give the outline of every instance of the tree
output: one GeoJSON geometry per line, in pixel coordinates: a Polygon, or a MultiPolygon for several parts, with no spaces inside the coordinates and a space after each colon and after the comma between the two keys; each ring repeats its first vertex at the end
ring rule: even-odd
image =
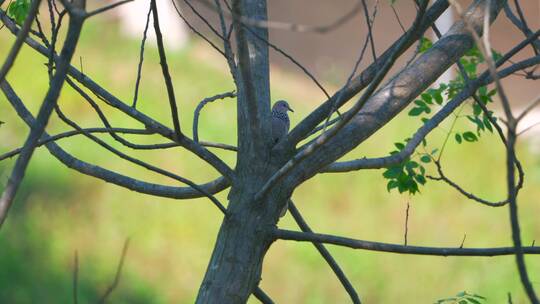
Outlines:
{"type": "MultiPolygon", "coordinates": [[[[85,0],[63,1],[61,11],[52,0],[48,2],[53,32],[51,38],[44,34],[37,22],[37,30],[31,29],[41,1],[17,0],[0,13],[1,21],[17,38],[0,71],[0,88],[15,110],[31,129],[24,146],[10,154],[19,156],[0,200],[0,223],[4,222],[34,150],[42,144],[60,161],[74,170],[138,192],[177,199],[207,197],[225,214],[206,273],[198,294],[197,303],[244,303],[252,293],[264,303],[273,302],[258,286],[265,254],[274,241],[293,240],[313,243],[332,268],[355,303],[361,303],[358,295],[324,245],[331,244],[353,248],[424,255],[488,256],[514,254],[522,283],[531,303],[539,303],[530,281],[523,254],[540,254],[540,247],[522,247],[520,235],[517,199],[524,177],[523,170],[516,156],[517,124],[540,100],[534,100],[525,111],[516,116],[499,80],[520,70],[530,79],[539,79],[532,68],[540,63],[540,32],[530,30],[516,0],[517,17],[504,0],[475,0],[465,11],[454,1],[437,0],[429,6],[428,1],[417,1],[417,15],[409,29],[380,56],[375,53],[371,28],[373,19],[364,1],[358,1],[359,10],[365,13],[367,26],[370,30],[358,62],[363,58],[365,49],[369,46],[373,54],[373,64],[356,76],[356,67],[344,85],[294,127],[287,137],[275,144],[271,141],[269,64],[268,47],[284,52],[268,40],[268,27],[279,26],[294,30],[328,31],[344,22],[350,14],[326,27],[309,27],[296,24],[282,24],[268,20],[266,0],[234,0],[231,7],[226,1],[202,2],[218,13],[220,30],[208,25],[220,39],[221,48],[192,27],[196,34],[207,40],[227,61],[237,91],[219,95],[203,100],[195,113],[194,135],[192,139],[180,127],[180,117],[163,44],[156,1],[151,0],[148,16],[152,15],[163,76],[169,99],[172,129],[137,109],[135,96],[132,106],[122,101],[70,64],[83,24],[88,18],[130,1],[120,1],[93,11],[87,11],[85,0]],[[435,151],[421,155],[420,162],[436,164],[439,175],[430,178],[443,181],[461,192],[465,197],[490,206],[508,206],[512,228],[513,246],[498,248],[439,248],[377,243],[312,232],[290,199],[291,195],[299,185],[323,172],[346,172],[384,167],[389,189],[415,194],[427,179],[422,165],[412,159],[415,149],[426,141],[426,136],[469,98],[474,100],[475,115],[469,118],[478,128],[477,132],[456,133],[456,141],[475,141],[481,130],[495,130],[506,150],[507,198],[500,202],[491,202],[467,192],[445,176],[435,151]],[[95,136],[96,132],[106,132],[122,145],[135,149],[158,149],[170,146],[181,146],[199,157],[220,173],[221,177],[202,185],[124,153],[95,136]],[[50,86],[38,115],[34,118],[5,78],[23,42],[49,59],[50,86]],[[69,154],[54,142],[57,138],[82,134],[123,159],[183,183],[187,187],[174,187],[150,183],[117,173],[96,164],[87,163],[69,154]],[[368,139],[412,103],[416,104],[408,115],[415,116],[431,113],[434,104],[440,105],[440,110],[429,118],[425,117],[423,126],[391,155],[343,162],[338,160],[368,139]],[[236,147],[198,141],[198,115],[207,102],[234,96],[237,100],[237,116],[238,142],[236,147]],[[95,108],[106,128],[83,129],[63,113],[56,103],[65,81],[95,108]],[[489,26],[504,8],[508,17],[524,34],[524,40],[507,53],[499,56],[490,49],[489,26]],[[96,103],[87,91],[145,126],[143,130],[112,128],[96,103]],[[449,31],[441,35],[433,23],[452,4],[461,17],[449,31]],[[171,142],[165,144],[147,145],[134,144],[122,137],[123,133],[158,134],[171,142]],[[52,136],[44,131],[53,110],[75,131],[52,136]],[[277,229],[280,212],[287,205],[303,232],[277,229]],[[461,75],[456,81],[438,88],[429,88],[452,64],[457,64],[461,75]],[[397,59],[418,40],[415,58],[393,75],[388,75],[397,59]],[[236,150],[236,168],[231,168],[206,147],[236,150]],[[498,120],[489,109],[494,94],[500,95],[505,117],[498,120]],[[60,53],[55,52],[59,31],[65,17],[69,18],[67,33],[60,53]],[[505,65],[517,52],[530,46],[536,54],[524,60],[505,65]],[[226,208],[213,195],[230,187],[229,202],[226,208]],[[423,36],[430,27],[441,37],[433,43],[423,36]],[[480,64],[487,66],[486,71],[476,76],[480,64]],[[488,90],[487,85],[495,82],[495,90],[488,90]],[[338,111],[345,105],[351,107],[342,113],[338,111]],[[314,134],[314,139],[300,143],[314,134]]],[[[145,45],[142,39],[141,63],[145,45]]],[[[305,69],[307,75],[316,81],[305,69]]]]}

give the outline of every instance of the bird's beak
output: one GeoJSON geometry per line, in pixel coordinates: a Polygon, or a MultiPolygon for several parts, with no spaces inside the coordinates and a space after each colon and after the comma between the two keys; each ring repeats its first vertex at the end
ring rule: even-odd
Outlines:
{"type": "Polygon", "coordinates": [[[294,112],[294,110],[288,106],[287,105],[288,110],[292,112],[294,112]]]}

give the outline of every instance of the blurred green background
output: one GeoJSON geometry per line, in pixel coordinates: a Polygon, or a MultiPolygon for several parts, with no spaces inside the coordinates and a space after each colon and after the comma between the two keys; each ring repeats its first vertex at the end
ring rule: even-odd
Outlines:
{"type": "MultiPolygon", "coordinates": [[[[72,303],[72,275],[75,250],[79,258],[79,303],[94,303],[112,282],[125,238],[131,238],[120,283],[110,297],[110,303],[193,303],[204,273],[222,217],[219,211],[206,199],[179,201],[140,194],[73,172],[51,156],[45,148],[40,148],[33,157],[20,192],[0,235],[0,303],[72,303]]],[[[446,185],[430,182],[415,196],[388,193],[380,169],[345,174],[322,174],[302,185],[294,194],[293,199],[315,231],[383,242],[402,243],[406,208],[410,201],[409,245],[459,246],[466,233],[465,247],[506,246],[511,244],[508,208],[490,208],[465,199],[446,185]]],[[[513,256],[488,258],[438,257],[413,256],[330,247],[331,251],[357,289],[364,303],[430,303],[465,290],[488,297],[488,303],[505,303],[509,291],[516,303],[526,303],[513,256]]],[[[265,258],[261,287],[278,303],[347,303],[349,299],[339,283],[314,248],[310,244],[280,241],[274,244],[265,258]]],[[[127,103],[131,103],[138,59],[139,42],[122,38],[113,22],[97,18],[86,24],[74,61],[75,65],[127,103]]],[[[168,54],[184,130],[190,135],[193,109],[204,97],[232,90],[233,86],[222,59],[196,39],[186,49],[168,54]]],[[[501,199],[505,192],[503,148],[495,135],[482,137],[478,143],[458,145],[451,140],[443,158],[446,173],[470,191],[489,199],[501,199]]],[[[519,198],[523,242],[528,245],[539,236],[540,157],[531,153],[527,141],[518,144],[519,156],[526,171],[526,184],[519,198]]],[[[25,46],[7,78],[34,114],[47,90],[46,59],[25,46]]],[[[317,88],[304,79],[275,67],[272,72],[272,100],[287,98],[295,111],[292,118],[293,126],[323,99],[317,88]]],[[[147,46],[138,109],[168,125],[172,126],[156,49],[147,46]]],[[[123,161],[79,135],[60,141],[61,146],[81,159],[143,180],[177,185],[173,182],[123,161]]],[[[129,151],[133,155],[198,182],[205,182],[218,174],[181,148],[158,151],[129,151]]],[[[201,139],[235,144],[235,101],[230,99],[209,104],[203,112],[200,123],[201,139]]],[[[419,121],[402,115],[346,158],[384,155],[393,149],[393,143],[410,136],[420,125],[419,121]]],[[[7,122],[0,127],[0,154],[22,145],[28,130],[0,94],[0,120],[7,122]]],[[[101,126],[95,112],[72,90],[65,86],[60,101],[62,109],[84,127],[101,126]]],[[[115,127],[143,127],[101,102],[115,127]]],[[[527,261],[533,285],[540,291],[540,256],[528,256],[527,261]]],[[[430,148],[439,147],[449,127],[445,124],[429,136],[430,148]]],[[[14,39],[5,28],[0,33],[0,55],[3,59],[14,39]]],[[[0,184],[4,187],[15,159],[0,162],[0,184]]],[[[51,135],[69,129],[54,116],[47,129],[51,135]]],[[[128,136],[138,143],[160,142],[160,137],[128,136]]],[[[282,228],[297,229],[288,214],[279,224],[282,228]]],[[[233,152],[215,151],[233,166],[233,152]]],[[[106,136],[100,136],[123,151],[128,151],[106,136]]],[[[468,123],[462,120],[456,128],[469,129],[468,123]]],[[[217,195],[225,203],[227,192],[217,195]]]]}

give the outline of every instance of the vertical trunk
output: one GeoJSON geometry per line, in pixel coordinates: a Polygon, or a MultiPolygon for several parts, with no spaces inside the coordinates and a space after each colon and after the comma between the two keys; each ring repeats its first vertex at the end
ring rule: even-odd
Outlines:
{"type": "Polygon", "coordinates": [[[269,233],[275,226],[279,217],[279,206],[283,206],[286,198],[273,196],[263,202],[252,201],[253,191],[234,191],[231,197],[231,201],[227,216],[223,220],[216,242],[204,279],[200,288],[196,303],[221,303],[225,304],[240,303],[245,303],[260,281],[263,259],[272,241],[269,233]]]}
{"type": "Polygon", "coordinates": [[[268,32],[266,28],[251,26],[242,20],[267,20],[267,9],[266,0],[234,0],[232,4],[237,45],[238,69],[237,89],[238,95],[237,109],[238,117],[238,141],[237,164],[227,214],[221,226],[211,258],[204,279],[200,288],[196,303],[245,303],[259,283],[263,259],[272,241],[269,233],[278,221],[280,207],[284,206],[287,196],[277,191],[261,201],[254,201],[253,197],[275,170],[279,168],[278,164],[272,164],[270,153],[271,142],[269,65],[267,44],[268,32]]]}

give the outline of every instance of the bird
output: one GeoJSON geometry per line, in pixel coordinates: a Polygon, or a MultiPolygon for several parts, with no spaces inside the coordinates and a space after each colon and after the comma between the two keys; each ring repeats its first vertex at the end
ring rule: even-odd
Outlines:
{"type": "Polygon", "coordinates": [[[290,125],[290,121],[288,115],[288,111],[294,112],[294,111],[285,100],[279,100],[273,104],[271,113],[272,119],[272,135],[273,145],[274,145],[287,135],[290,125]]]}
{"type": "MultiPolygon", "coordinates": [[[[272,117],[272,133],[273,145],[274,145],[287,135],[290,127],[290,121],[288,115],[288,111],[294,112],[294,111],[285,100],[279,100],[273,104],[271,115],[272,117]]],[[[280,213],[280,217],[283,217],[288,209],[288,199],[287,202],[283,208],[280,213]]]]}

